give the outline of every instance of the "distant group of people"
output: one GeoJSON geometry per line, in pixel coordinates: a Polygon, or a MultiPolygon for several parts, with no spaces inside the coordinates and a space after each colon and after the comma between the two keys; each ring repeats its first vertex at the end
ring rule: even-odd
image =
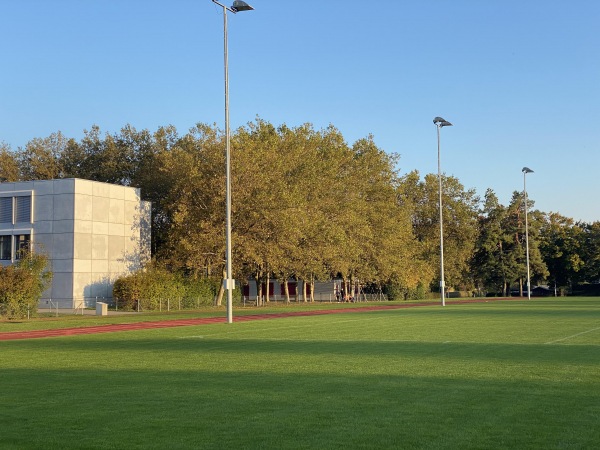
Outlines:
{"type": "Polygon", "coordinates": [[[335,291],[336,301],[339,302],[354,302],[354,298],[352,295],[345,292],[344,289],[337,289],[337,287],[335,291]]]}

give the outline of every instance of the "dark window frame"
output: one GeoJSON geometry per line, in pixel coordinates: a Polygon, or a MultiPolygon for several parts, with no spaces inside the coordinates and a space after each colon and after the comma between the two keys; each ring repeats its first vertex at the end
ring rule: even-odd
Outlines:
{"type": "Polygon", "coordinates": [[[14,236],[14,260],[21,260],[23,255],[29,253],[31,250],[31,234],[19,234],[14,236]]]}
{"type": "Polygon", "coordinates": [[[0,260],[7,261],[12,261],[12,235],[0,235],[0,260]]]}

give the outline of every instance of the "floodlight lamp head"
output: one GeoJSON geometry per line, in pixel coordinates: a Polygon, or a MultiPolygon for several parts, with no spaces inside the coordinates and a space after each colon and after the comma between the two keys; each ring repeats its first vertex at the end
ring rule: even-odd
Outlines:
{"type": "Polygon", "coordinates": [[[444,119],[438,116],[433,119],[433,123],[440,128],[446,126],[452,126],[452,124],[444,119]]]}
{"type": "Polygon", "coordinates": [[[533,173],[534,171],[527,167],[523,167],[522,172],[525,173],[533,173]]]}
{"type": "Polygon", "coordinates": [[[234,0],[232,7],[231,5],[231,10],[235,13],[242,11],[254,10],[254,8],[246,3],[246,2],[239,0],[234,0]]]}

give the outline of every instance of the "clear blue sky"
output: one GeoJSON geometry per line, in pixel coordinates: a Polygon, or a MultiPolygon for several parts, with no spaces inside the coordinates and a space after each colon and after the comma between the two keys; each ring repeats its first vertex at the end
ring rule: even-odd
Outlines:
{"type": "MultiPolygon", "coordinates": [[[[506,206],[514,190],[523,190],[522,166],[528,166],[536,172],[527,176],[527,191],[536,208],[590,222],[600,220],[600,18],[600,0],[448,0],[371,2],[354,0],[302,1],[248,0],[256,10],[229,16],[231,123],[233,129],[255,119],[256,115],[276,125],[311,123],[318,129],[333,123],[350,143],[371,133],[380,149],[399,153],[402,174],[415,169],[423,175],[437,172],[436,130],[431,120],[438,114],[456,125],[442,130],[442,169],[482,196],[487,188],[493,189],[506,206]]],[[[0,139],[16,149],[36,137],[44,137],[58,130],[79,140],[93,124],[112,134],[128,123],[141,130],[172,124],[183,134],[198,121],[223,126],[223,26],[221,9],[208,0],[0,0],[0,139]]]]}

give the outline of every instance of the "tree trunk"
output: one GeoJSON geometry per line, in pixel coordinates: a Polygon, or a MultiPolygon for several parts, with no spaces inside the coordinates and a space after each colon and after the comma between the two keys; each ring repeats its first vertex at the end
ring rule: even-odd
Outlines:
{"type": "Polygon", "coordinates": [[[346,277],[344,277],[344,302],[348,302],[350,297],[350,282],[348,278],[346,277]]]}
{"type": "Polygon", "coordinates": [[[266,303],[269,304],[270,300],[270,275],[268,271],[267,270],[266,279],[266,284],[265,282],[266,290],[266,296],[265,294],[266,303]]]}
{"type": "Polygon", "coordinates": [[[257,307],[262,305],[262,298],[263,294],[262,285],[262,271],[259,267],[255,275],[255,280],[257,287],[257,292],[256,305],[257,307]]]}
{"type": "Polygon", "coordinates": [[[284,292],[286,300],[286,303],[289,304],[290,302],[290,296],[289,292],[288,279],[283,275],[282,277],[284,285],[284,292]]]}
{"type": "Polygon", "coordinates": [[[500,254],[499,252],[501,266],[503,283],[502,292],[503,296],[506,297],[507,295],[506,288],[507,284],[506,279],[506,273],[504,265],[503,250],[502,241],[500,241],[498,245],[500,250],[500,254]]]}
{"type": "Polygon", "coordinates": [[[523,279],[521,276],[519,279],[519,288],[520,296],[522,297],[524,296],[523,287],[523,279]]]}
{"type": "Polygon", "coordinates": [[[306,280],[303,280],[303,302],[306,303],[307,301],[307,285],[306,280]]]}
{"type": "Polygon", "coordinates": [[[258,286],[257,293],[256,306],[260,306],[262,305],[262,301],[263,293],[262,284],[260,279],[257,279],[257,288],[258,286]]]}

